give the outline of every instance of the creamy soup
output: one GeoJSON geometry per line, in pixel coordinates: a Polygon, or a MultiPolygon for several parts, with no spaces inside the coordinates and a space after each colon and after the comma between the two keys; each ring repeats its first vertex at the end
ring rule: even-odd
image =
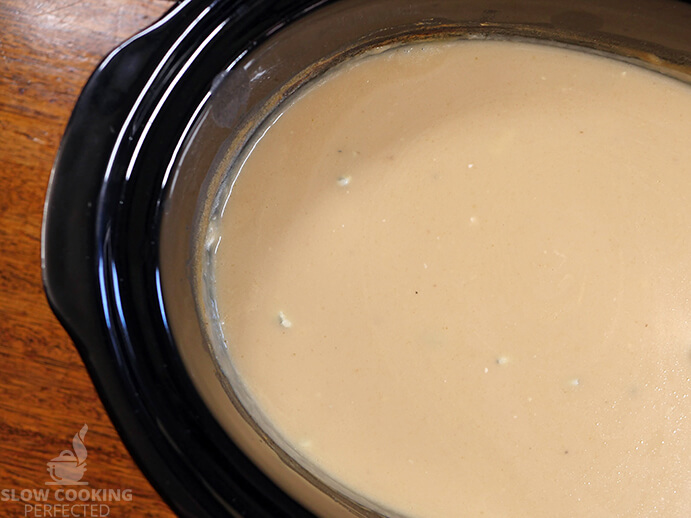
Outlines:
{"type": "Polygon", "coordinates": [[[263,414],[295,450],[352,491],[398,514],[414,517],[690,517],[691,502],[691,87],[623,62],[560,48],[517,42],[467,41],[417,44],[376,53],[337,67],[283,106],[262,129],[240,160],[218,230],[222,236],[215,257],[216,300],[225,340],[240,380],[263,414]]]}

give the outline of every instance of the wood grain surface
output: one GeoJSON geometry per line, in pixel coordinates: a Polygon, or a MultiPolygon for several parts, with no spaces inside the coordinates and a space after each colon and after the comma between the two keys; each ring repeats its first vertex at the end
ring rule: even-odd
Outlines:
{"type": "MultiPolygon", "coordinates": [[[[134,33],[150,24],[174,4],[166,0],[0,0],[0,516],[75,516],[98,516],[94,509],[64,508],[33,508],[21,500],[22,490],[46,489],[50,479],[46,463],[63,451],[72,449],[72,437],[87,423],[85,442],[89,453],[85,478],[90,489],[132,489],[132,501],[108,502],[108,508],[97,507],[98,512],[112,517],[169,516],[174,515],[150,486],[130,457],[107,416],[74,346],[49,309],[43,292],[40,265],[40,234],[44,198],[51,167],[64,129],[73,106],[89,75],[106,53],[134,33]]],[[[63,504],[52,497],[47,504],[63,504]]]]}

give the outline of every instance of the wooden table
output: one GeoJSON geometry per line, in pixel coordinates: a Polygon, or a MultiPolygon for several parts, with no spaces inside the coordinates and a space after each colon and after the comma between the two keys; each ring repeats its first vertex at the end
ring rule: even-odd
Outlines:
{"type": "MultiPolygon", "coordinates": [[[[45,516],[45,508],[25,508],[25,502],[10,500],[22,496],[21,490],[51,489],[46,463],[65,450],[72,450],[72,437],[87,423],[85,442],[88,452],[87,471],[83,479],[90,489],[120,488],[132,490],[132,501],[108,502],[109,517],[172,516],[172,512],[147,482],[124,447],[105,412],[77,352],[49,308],[43,292],[40,265],[40,234],[44,198],[51,167],[68,117],[84,83],[103,56],[124,39],[151,23],[174,4],[164,0],[0,0],[0,516],[45,516]]],[[[89,508],[85,516],[98,516],[89,508]]],[[[53,497],[47,503],[58,504],[53,497]]]]}

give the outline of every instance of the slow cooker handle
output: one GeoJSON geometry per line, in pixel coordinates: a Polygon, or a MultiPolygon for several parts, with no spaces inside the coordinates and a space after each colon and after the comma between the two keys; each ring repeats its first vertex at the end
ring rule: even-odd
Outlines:
{"type": "Polygon", "coordinates": [[[51,173],[45,201],[41,241],[41,263],[44,286],[49,303],[58,318],[78,344],[97,344],[104,338],[100,312],[101,298],[96,281],[95,230],[97,204],[111,154],[116,144],[118,134],[141,89],[159,61],[167,40],[171,40],[188,22],[200,2],[185,0],[179,2],[157,22],[128,40],[110,53],[91,76],[79,97],[65,130],[51,173]]]}
{"type": "MultiPolygon", "coordinates": [[[[41,243],[41,264],[44,288],[50,306],[71,337],[118,432],[140,467],[147,468],[147,472],[166,473],[166,460],[156,453],[156,446],[146,434],[123,433],[139,426],[137,413],[127,404],[128,397],[127,388],[120,377],[117,355],[110,346],[109,333],[110,323],[104,311],[106,301],[99,282],[98,218],[100,193],[108,178],[109,161],[122,139],[121,130],[126,124],[140,93],[152,75],[161,72],[159,65],[164,62],[171,46],[213,0],[180,0],[162,18],[112,51],[101,63],[86,84],[76,104],[65,130],[50,177],[44,209],[41,243]]],[[[166,479],[148,477],[170,506],[181,516],[199,517],[209,515],[181,480],[171,473],[166,479]]]]}

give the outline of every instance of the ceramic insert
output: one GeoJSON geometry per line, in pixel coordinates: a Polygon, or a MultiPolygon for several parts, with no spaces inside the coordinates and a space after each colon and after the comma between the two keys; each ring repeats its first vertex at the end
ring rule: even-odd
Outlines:
{"type": "Polygon", "coordinates": [[[426,517],[691,517],[691,161],[691,87],[680,82],[615,60],[561,48],[518,42],[461,41],[426,43],[392,49],[339,66],[285,104],[262,127],[235,165],[233,187],[217,229],[214,267],[216,298],[224,340],[240,384],[283,441],[345,487],[405,516],[426,517]]]}

